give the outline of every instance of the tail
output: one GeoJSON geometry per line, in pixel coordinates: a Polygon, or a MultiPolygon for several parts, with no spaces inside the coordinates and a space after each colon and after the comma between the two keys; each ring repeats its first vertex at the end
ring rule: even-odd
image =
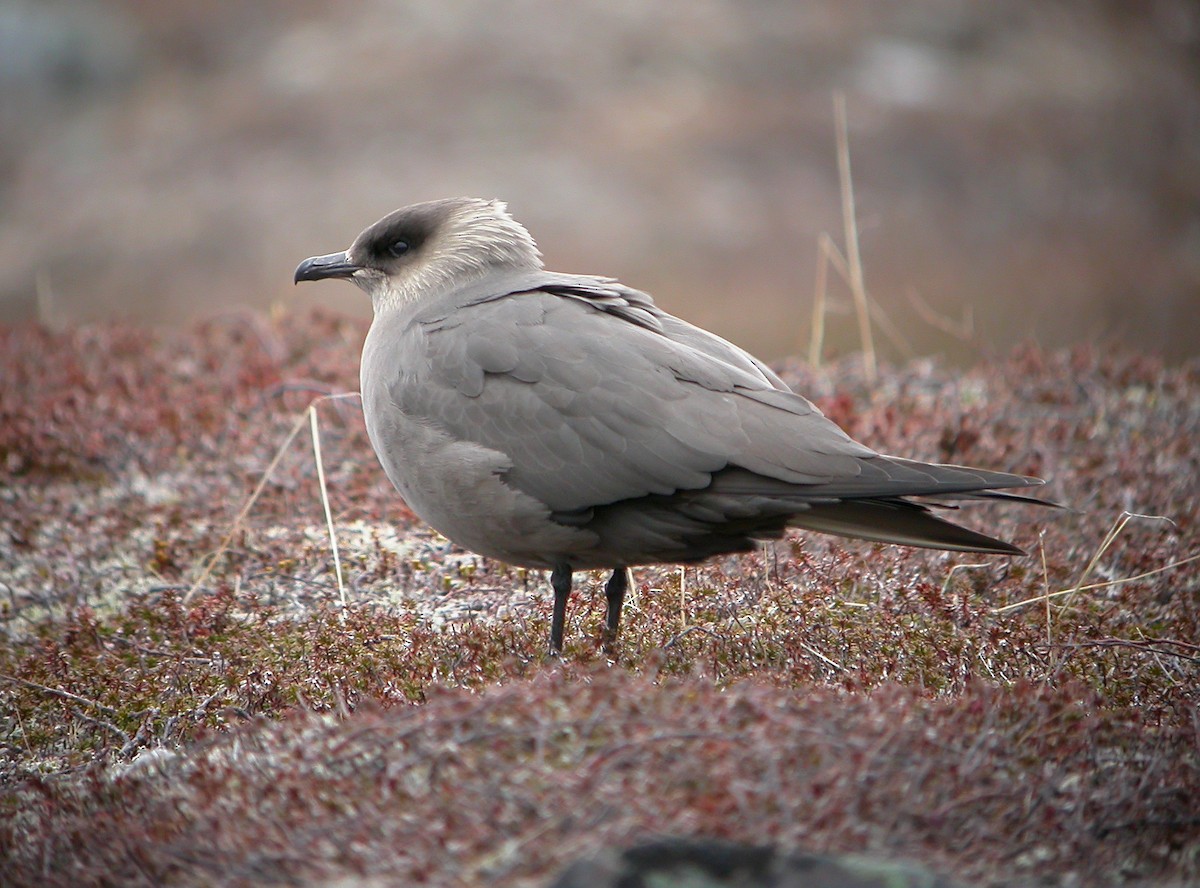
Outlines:
{"type": "Polygon", "coordinates": [[[1024,550],[1007,542],[977,532],[937,517],[925,505],[901,499],[861,499],[814,505],[794,515],[788,522],[791,526],[819,532],[879,542],[934,549],[988,554],[1027,555],[1024,550]]]}
{"type": "Polygon", "coordinates": [[[1042,479],[962,466],[930,464],[881,455],[861,459],[859,475],[814,485],[792,485],[742,470],[727,470],[714,478],[713,491],[766,497],[773,503],[765,512],[792,507],[785,523],[797,528],[879,542],[954,551],[1014,555],[1028,554],[1017,546],[952,523],[934,514],[932,508],[953,508],[952,502],[966,500],[1000,500],[1060,507],[1055,503],[1008,491],[1043,485],[1042,479]]]}

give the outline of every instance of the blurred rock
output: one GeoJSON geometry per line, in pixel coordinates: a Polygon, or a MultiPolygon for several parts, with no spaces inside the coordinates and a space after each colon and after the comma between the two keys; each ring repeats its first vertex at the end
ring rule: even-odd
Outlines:
{"type": "Polygon", "coordinates": [[[952,888],[952,883],[912,864],[876,860],[855,855],[817,855],[798,852],[785,853],[768,846],[756,846],[712,840],[667,840],[634,847],[623,852],[611,851],[573,864],[552,884],[551,888],[952,888]]]}
{"type": "Polygon", "coordinates": [[[0,85],[9,99],[31,90],[41,97],[78,94],[126,84],[136,75],[140,62],[139,29],[131,18],[102,3],[79,0],[69,3],[50,0],[4,0],[0,5],[0,85]]]}
{"type": "MultiPolygon", "coordinates": [[[[30,142],[44,121],[69,113],[82,101],[127,87],[138,75],[143,60],[140,29],[133,19],[97,1],[56,2],[52,0],[0,0],[0,92],[5,98],[0,104],[0,162],[7,167],[17,155],[30,148],[30,142]]],[[[0,199],[2,203],[9,176],[0,176],[0,199]]]]}

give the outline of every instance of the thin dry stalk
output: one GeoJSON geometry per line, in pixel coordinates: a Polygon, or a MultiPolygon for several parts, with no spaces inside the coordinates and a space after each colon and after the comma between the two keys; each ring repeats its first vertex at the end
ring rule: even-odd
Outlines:
{"type": "Polygon", "coordinates": [[[823,231],[818,238],[818,254],[809,350],[809,364],[815,368],[820,368],[824,338],[828,265],[830,260],[829,249],[833,240],[823,231]]]}
{"type": "MultiPolygon", "coordinates": [[[[287,450],[302,428],[307,419],[311,424],[310,414],[320,402],[352,397],[358,397],[358,393],[344,393],[333,395],[324,395],[313,400],[298,416],[296,421],[285,437],[258,483],[237,515],[217,549],[200,560],[201,570],[183,597],[183,603],[188,604],[212,573],[220,559],[228,550],[234,537],[242,527],[246,518],[267,485],[287,450]]],[[[317,464],[323,499],[325,503],[327,520],[332,527],[324,483],[323,468],[318,454],[317,464]]],[[[319,443],[314,436],[314,449],[319,455],[319,443]]],[[[339,563],[335,544],[335,570],[339,563]]],[[[338,568],[338,583],[341,590],[341,576],[338,568]]],[[[343,591],[343,605],[345,600],[343,591]]]]}
{"type": "Polygon", "coordinates": [[[326,526],[331,546],[335,575],[341,606],[344,610],[347,606],[346,595],[343,580],[339,553],[329,501],[321,451],[319,429],[316,407],[317,402],[313,402],[307,409],[309,417],[314,456],[318,479],[322,505],[326,521],[326,526]]]}
{"type": "Polygon", "coordinates": [[[1184,558],[1136,575],[1103,582],[1084,585],[1083,581],[1088,577],[1102,555],[1110,547],[1126,524],[1131,520],[1136,518],[1141,519],[1172,522],[1168,517],[1123,512],[1106,535],[1096,553],[1091,559],[1081,575],[1079,582],[1069,588],[1030,598],[992,609],[993,614],[1003,613],[1033,604],[1047,602],[1052,599],[1092,590],[1114,587],[1132,582],[1136,582],[1185,565],[1200,560],[1200,553],[1196,553],[1184,558]]]}
{"type": "Polygon", "coordinates": [[[821,661],[837,673],[844,673],[846,670],[844,666],[838,663],[822,653],[814,647],[804,642],[798,642],[798,646],[808,653],[821,661]]]}
{"type": "Polygon", "coordinates": [[[945,595],[950,585],[951,580],[955,572],[960,570],[979,569],[991,566],[987,563],[975,563],[973,564],[957,564],[951,567],[946,576],[941,589],[942,595],[945,595]]]}
{"type": "Polygon", "coordinates": [[[679,588],[680,592],[679,601],[679,615],[681,628],[687,625],[686,612],[686,568],[680,565],[679,572],[679,588]]]}
{"type": "Polygon", "coordinates": [[[307,415],[302,412],[278,449],[259,482],[234,520],[228,531],[215,551],[201,559],[202,569],[199,574],[183,597],[183,602],[187,604],[212,573],[218,561],[227,551],[236,533],[240,530],[245,519],[265,488],[287,449],[302,427],[307,415]]]}
{"type": "Polygon", "coordinates": [[[927,324],[946,333],[960,341],[969,342],[974,339],[973,309],[971,305],[964,306],[962,321],[956,321],[934,309],[925,302],[914,288],[910,287],[905,290],[908,299],[919,317],[927,324]]]}
{"type": "MultiPolygon", "coordinates": [[[[818,367],[823,348],[824,330],[824,316],[831,308],[826,305],[827,278],[827,267],[831,265],[848,287],[852,287],[849,265],[838,246],[827,233],[823,232],[819,237],[818,298],[814,303],[813,337],[810,343],[810,363],[818,367]]],[[[870,293],[865,292],[870,317],[901,354],[910,359],[916,356],[916,351],[878,301],[874,300],[870,293]]]]}
{"type": "Polygon", "coordinates": [[[67,328],[67,324],[57,305],[56,294],[48,273],[44,269],[37,272],[34,280],[36,316],[39,322],[46,327],[57,332],[61,332],[67,328]]]}
{"type": "Polygon", "coordinates": [[[850,273],[850,284],[855,304],[863,350],[865,378],[871,384],[877,379],[877,365],[870,320],[870,315],[859,246],[848,141],[846,103],[844,94],[838,91],[834,96],[837,142],[837,152],[844,227],[847,247],[847,256],[850,273]]]}
{"type": "Polygon", "coordinates": [[[916,357],[916,350],[877,300],[874,300],[868,291],[867,296],[870,316],[873,321],[907,361],[916,357]]]}
{"type": "Polygon", "coordinates": [[[51,687],[16,676],[5,674],[0,674],[0,680],[6,681],[53,696],[66,701],[73,702],[95,709],[108,715],[116,717],[120,715],[118,710],[94,700],[60,689],[51,687]]]}
{"type": "MultiPolygon", "coordinates": [[[[1039,551],[1043,572],[1043,588],[1049,593],[1048,565],[1047,565],[1044,542],[1044,530],[1039,532],[1039,551]]],[[[1050,605],[1050,599],[1047,594],[1045,605],[1046,634],[1048,650],[1052,650],[1052,617],[1050,605]]]]}
{"type": "Polygon", "coordinates": [[[1080,590],[1084,582],[1095,568],[1100,559],[1116,540],[1129,521],[1136,518],[1146,520],[1174,523],[1166,516],[1140,514],[1123,511],[1118,518],[1085,568],[1075,586],[1072,590],[1067,590],[1069,595],[1080,590]]]}

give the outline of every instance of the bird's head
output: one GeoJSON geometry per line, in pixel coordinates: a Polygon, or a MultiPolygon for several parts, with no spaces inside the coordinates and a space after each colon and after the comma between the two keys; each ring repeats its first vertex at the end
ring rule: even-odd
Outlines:
{"type": "Polygon", "coordinates": [[[377,311],[464,284],[493,271],[542,268],[541,256],[530,234],[508,214],[502,202],[472,198],[460,198],[419,203],[394,211],[363,231],[346,251],[308,258],[295,269],[294,282],[336,278],[349,279],[371,296],[377,311]]]}

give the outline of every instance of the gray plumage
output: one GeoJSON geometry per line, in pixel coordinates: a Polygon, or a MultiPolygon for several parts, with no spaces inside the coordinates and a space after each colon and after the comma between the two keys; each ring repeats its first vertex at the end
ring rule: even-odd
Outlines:
{"type": "Polygon", "coordinates": [[[1023,554],[1017,547],[945,521],[908,497],[1020,499],[997,490],[1040,485],[1039,479],[964,467],[926,464],[880,454],[853,440],[752,355],[659,309],[648,295],[609,278],[546,272],[533,240],[499,202],[465,198],[417,204],[394,212],[365,230],[347,251],[308,259],[296,269],[295,281],[347,277],[371,296],[375,314],[362,354],[361,387],[367,431],[385,472],[413,510],[436,529],[467,549],[513,564],[552,570],[556,597],[551,647],[561,649],[563,616],[573,570],[611,568],[607,632],[616,637],[627,566],[695,560],[747,549],[792,527],[898,544],[971,552],[1023,554]]]}

